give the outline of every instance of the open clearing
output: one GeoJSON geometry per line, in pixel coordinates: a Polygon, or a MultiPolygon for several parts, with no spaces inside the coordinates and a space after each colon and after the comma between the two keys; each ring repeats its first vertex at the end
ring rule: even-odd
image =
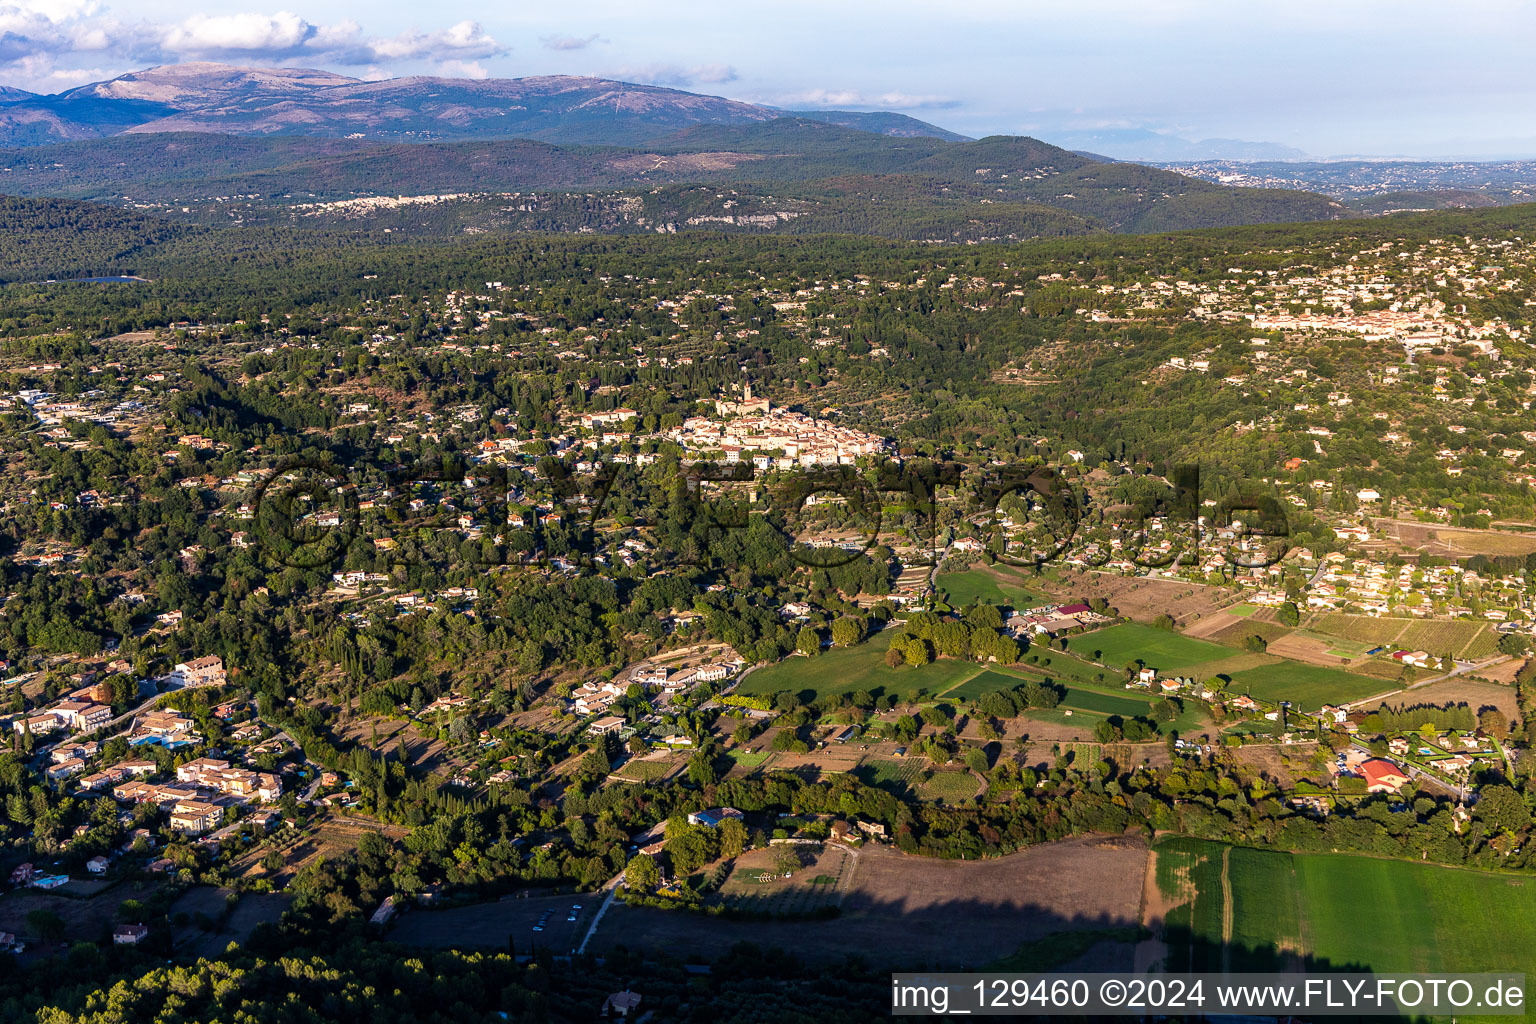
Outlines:
{"type": "Polygon", "coordinates": [[[1465,677],[1454,677],[1392,695],[1384,701],[1389,707],[1401,708],[1422,704],[1443,705],[1465,703],[1475,712],[1487,706],[1497,707],[1510,721],[1519,717],[1515,689],[1511,686],[1469,679],[1465,677]]]}
{"type": "Polygon", "coordinates": [[[948,603],[956,608],[981,602],[1018,609],[1047,603],[1048,599],[1028,587],[1025,576],[1003,568],[994,566],[939,574],[935,581],[936,588],[945,594],[948,603]]]}
{"type": "Polygon", "coordinates": [[[1324,704],[1348,703],[1396,689],[1394,684],[1330,668],[1289,661],[1282,661],[1234,673],[1231,677],[1230,690],[1251,695],[1255,699],[1272,702],[1289,700],[1306,710],[1314,710],[1324,704]]]}
{"type": "Polygon", "coordinates": [[[1172,632],[1134,623],[1124,623],[1070,638],[1068,651],[1115,667],[1138,661],[1166,675],[1182,674],[1201,665],[1230,657],[1235,653],[1232,649],[1172,632]]]}
{"type": "MultiPolygon", "coordinates": [[[[686,959],[711,960],[741,941],[785,950],[809,961],[837,962],[854,952],[883,965],[978,967],[1015,952],[1022,944],[1064,932],[1136,926],[1148,849],[1139,838],[1097,836],[1046,844],[1002,857],[977,861],[950,861],[908,856],[890,848],[869,846],[858,851],[838,917],[824,920],[731,919],[613,903],[588,948],[599,954],[618,948],[658,950],[686,959]]],[[[565,908],[580,902],[589,914],[601,898],[597,893],[506,901],[440,911],[408,913],[390,935],[395,941],[430,946],[505,948],[510,933],[524,952],[531,938],[562,953],[587,920],[568,926],[564,912],[553,915],[554,928],[537,937],[529,930],[543,908],[565,908]]]]}
{"type": "Polygon", "coordinates": [[[1155,854],[1158,888],[1173,908],[1164,919],[1170,970],[1272,970],[1296,964],[1314,972],[1367,968],[1380,972],[1474,971],[1536,972],[1536,883],[1519,876],[1344,854],[1298,854],[1235,847],[1178,837],[1158,844],[1155,854]]]}
{"type": "Polygon", "coordinates": [[[899,965],[979,966],[1016,951],[1022,944],[1061,932],[1125,927],[1137,923],[1147,848],[1140,839],[1128,836],[1079,838],[1035,847],[1004,857],[977,861],[951,861],[909,856],[888,848],[868,846],[858,852],[851,885],[843,897],[840,916],[827,920],[734,920],[614,904],[590,947],[599,952],[623,946],[633,949],[664,949],[682,957],[712,958],[740,941],[781,948],[808,960],[838,961],[855,951],[875,963],[899,965]]]}
{"type": "Polygon", "coordinates": [[[1525,555],[1536,551],[1536,534],[1459,528],[1417,523],[1394,519],[1377,518],[1372,520],[1373,528],[1384,530],[1389,538],[1415,553],[1452,557],[1478,555],[1525,555]]]}
{"type": "Polygon", "coordinates": [[[885,665],[884,660],[893,632],[888,630],[855,647],[832,649],[812,658],[794,656],[746,675],[735,692],[745,695],[767,695],[786,690],[797,694],[810,690],[817,695],[851,693],[864,690],[877,697],[890,694],[909,701],[921,690],[931,694],[944,691],[981,670],[980,664],[964,660],[940,659],[923,666],[902,666],[893,669],[885,665]]]}

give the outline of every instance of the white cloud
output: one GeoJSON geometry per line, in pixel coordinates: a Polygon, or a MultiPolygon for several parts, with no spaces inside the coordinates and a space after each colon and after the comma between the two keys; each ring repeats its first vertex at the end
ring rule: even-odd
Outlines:
{"type": "Polygon", "coordinates": [[[296,51],[315,35],[318,29],[293,12],[282,11],[271,15],[248,13],[217,16],[195,15],[165,31],[161,44],[168,53],[199,55],[242,53],[290,53],[296,51]]]}
{"type": "Polygon", "coordinates": [[[599,35],[594,33],[585,36],[551,35],[541,37],[541,44],[547,49],[555,51],[570,51],[583,50],[598,42],[607,42],[599,35]]]}
{"type": "Polygon", "coordinates": [[[388,39],[377,39],[365,44],[370,48],[374,59],[413,60],[417,59],[460,60],[500,56],[509,50],[491,38],[477,22],[465,20],[444,31],[433,33],[410,31],[388,39]]]}
{"type": "MultiPolygon", "coordinates": [[[[407,62],[434,65],[444,73],[484,78],[488,73],[477,61],[510,52],[473,20],[464,20],[440,31],[409,30],[393,36],[371,36],[355,21],[347,19],[328,24],[315,23],[292,11],[197,14],[174,22],[122,21],[94,0],[0,0],[0,69],[8,79],[40,88],[78,81],[82,72],[74,58],[89,52],[96,63],[113,58],[127,66],[195,60],[225,60],[260,64],[297,61],[377,69],[382,65],[407,62]]],[[[111,76],[93,67],[98,78],[111,76]]]]}
{"type": "Polygon", "coordinates": [[[852,89],[839,89],[831,90],[818,88],[780,98],[779,105],[789,107],[817,107],[832,108],[855,107],[877,107],[883,109],[949,109],[959,105],[958,100],[938,95],[916,95],[893,91],[871,94],[852,89]]]}
{"type": "Polygon", "coordinates": [[[606,76],[633,83],[675,87],[681,87],[699,84],[720,84],[734,81],[738,78],[736,70],[728,65],[716,63],[685,67],[661,62],[646,65],[622,67],[606,76]]]}
{"type": "Polygon", "coordinates": [[[448,60],[441,63],[438,69],[441,75],[447,77],[458,77],[476,80],[484,80],[490,77],[489,71],[477,61],[448,60]]]}

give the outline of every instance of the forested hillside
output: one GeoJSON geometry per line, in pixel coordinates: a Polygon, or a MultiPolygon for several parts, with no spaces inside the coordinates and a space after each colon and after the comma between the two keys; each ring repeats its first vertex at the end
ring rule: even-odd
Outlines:
{"type": "Polygon", "coordinates": [[[173,224],[161,219],[104,205],[52,199],[22,199],[0,196],[0,281],[79,277],[136,273],[137,258],[151,248],[173,239],[202,233],[201,229],[173,224]]]}
{"type": "MultiPolygon", "coordinates": [[[[0,152],[4,188],[14,194],[92,199],[220,222],[281,220],[287,206],[368,198],[520,194],[511,210],[485,210],[460,225],[469,230],[635,230],[685,228],[695,215],[734,230],[722,210],[674,203],[672,186],[691,185],[738,190],[772,207],[776,200],[799,200],[811,206],[751,229],[787,232],[848,231],[915,240],[1002,241],[1100,230],[1137,232],[1330,219],[1352,214],[1340,202],[1313,193],[1229,188],[1150,167],[1095,161],[1030,138],[995,137],[974,141],[889,136],[807,119],[781,118],[756,124],[694,126],[641,148],[563,147],[527,139],[386,145],[368,141],[279,137],[256,139],[184,133],[141,135],[0,152]]],[[[408,230],[414,220],[387,225],[408,230]]]]}

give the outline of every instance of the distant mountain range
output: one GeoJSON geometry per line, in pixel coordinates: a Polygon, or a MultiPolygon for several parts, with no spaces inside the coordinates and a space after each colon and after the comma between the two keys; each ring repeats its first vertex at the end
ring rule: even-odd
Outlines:
{"type": "Polygon", "coordinates": [[[189,63],[151,68],[45,97],[10,88],[0,92],[0,145],[28,146],[138,133],[195,132],[243,135],[298,135],[411,141],[517,137],[567,144],[631,145],[698,124],[737,125],[759,123],[787,116],[814,119],[896,137],[964,138],[914,118],[891,112],[789,111],[673,89],[593,78],[564,76],[479,80],[425,77],[365,81],[324,71],[287,68],[244,68],[212,63],[189,63]]]}
{"type": "Polygon", "coordinates": [[[1047,132],[1053,143],[1075,151],[1087,151],[1115,159],[1159,163],[1168,162],[1222,160],[1239,161],[1284,161],[1305,159],[1307,154],[1298,149],[1274,143],[1227,139],[1209,139],[1193,141],[1144,129],[1103,129],[1088,131],[1047,132]]]}
{"type": "MultiPolygon", "coordinates": [[[[446,232],[603,231],[843,232],[928,241],[983,242],[1110,232],[1146,232],[1348,217],[1356,214],[1334,198],[1290,189],[1232,188],[1164,169],[1077,153],[1025,136],[996,136],[974,140],[894,112],[791,111],[666,88],[579,77],[475,80],[415,77],[372,82],[305,68],[257,69],[197,63],[147,69],[49,96],[0,93],[0,154],[0,192],[23,197],[89,200],[205,225],[299,221],[318,227],[440,235],[446,232]]],[[[1103,138],[1081,148],[1104,152],[1103,138]]]]}

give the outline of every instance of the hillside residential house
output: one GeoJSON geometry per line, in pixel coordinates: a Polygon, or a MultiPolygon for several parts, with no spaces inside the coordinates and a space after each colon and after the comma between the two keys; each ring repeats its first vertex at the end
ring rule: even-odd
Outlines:
{"type": "Polygon", "coordinates": [[[725,820],[734,819],[740,820],[744,817],[741,811],[731,807],[719,807],[690,813],[687,820],[691,824],[704,825],[711,828],[718,828],[725,820]]]}
{"type": "Polygon", "coordinates": [[[170,675],[171,680],[180,686],[194,686],[219,685],[225,682],[226,675],[222,659],[215,655],[208,655],[186,663],[180,663],[176,665],[170,675]]]}
{"type": "Polygon", "coordinates": [[[605,1000],[601,1012],[603,1016],[623,1018],[627,1018],[640,1004],[643,998],[640,994],[627,990],[610,994],[605,1000]]]}
{"type": "Polygon", "coordinates": [[[617,716],[609,716],[595,720],[588,729],[592,734],[601,736],[619,732],[625,726],[625,720],[617,716]]]}
{"type": "Polygon", "coordinates": [[[222,808],[210,803],[194,800],[185,800],[178,803],[171,815],[170,824],[172,830],[192,835],[200,835],[214,828],[218,823],[222,814],[222,808]]]}
{"type": "Polygon", "coordinates": [[[114,944],[136,945],[148,935],[149,930],[147,926],[141,923],[135,924],[123,924],[116,927],[113,933],[113,940],[114,944]]]}
{"type": "Polygon", "coordinates": [[[1366,780],[1368,793],[1397,792],[1409,781],[1409,777],[1393,762],[1382,758],[1372,758],[1362,762],[1360,769],[1366,780]]]}

